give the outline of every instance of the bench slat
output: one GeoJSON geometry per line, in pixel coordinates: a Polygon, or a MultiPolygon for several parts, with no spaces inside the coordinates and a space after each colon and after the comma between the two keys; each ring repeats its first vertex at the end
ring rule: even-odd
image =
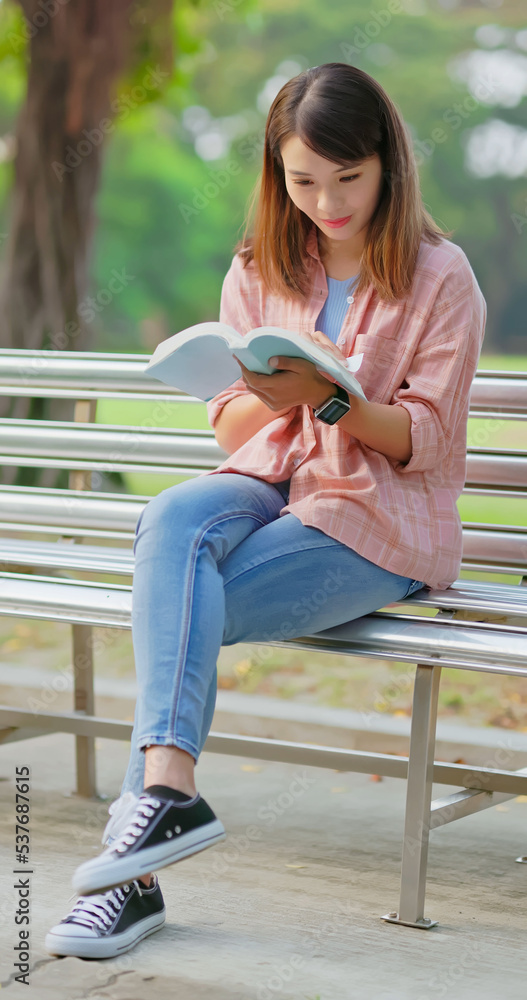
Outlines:
{"type": "MultiPolygon", "coordinates": [[[[527,676],[527,654],[524,629],[509,626],[489,625],[472,622],[462,623],[390,613],[376,613],[314,635],[292,640],[270,640],[268,644],[273,645],[342,653],[407,662],[448,666],[527,676]]],[[[22,578],[16,574],[2,573],[0,577],[0,614],[129,628],[131,624],[131,587],[38,577],[22,578]]]]}
{"type": "Polygon", "coordinates": [[[27,524],[28,528],[38,521],[46,525],[55,525],[60,533],[67,533],[68,528],[86,528],[103,531],[108,530],[127,532],[134,532],[140,514],[149,498],[144,496],[85,491],[73,491],[12,486],[3,488],[0,492],[0,517],[4,520],[27,524]]]}
{"type": "MultiPolygon", "coordinates": [[[[218,445],[211,430],[192,431],[180,429],[137,427],[124,428],[119,426],[61,422],[20,421],[4,418],[0,422],[0,435],[2,442],[0,463],[27,466],[63,467],[79,469],[138,471],[190,474],[215,468],[227,455],[218,445]]],[[[522,496],[527,496],[527,454],[519,451],[500,452],[488,449],[469,449],[467,457],[466,491],[471,493],[474,489],[489,492],[515,491],[522,496]]]]}
{"type": "MultiPolygon", "coordinates": [[[[50,388],[73,390],[77,393],[111,391],[123,396],[128,392],[147,392],[154,395],[171,395],[171,388],[144,374],[144,370],[149,359],[149,355],[87,352],[55,351],[35,351],[0,349],[0,393],[6,387],[27,388],[31,395],[37,395],[39,390],[50,388]]],[[[500,413],[527,412],[527,377],[521,372],[479,370],[473,381],[470,400],[472,411],[494,409],[500,413]]],[[[173,390],[175,396],[179,390],[173,390]]]]}
{"type": "MultiPolygon", "coordinates": [[[[13,530],[27,524],[27,530],[43,530],[44,526],[56,526],[58,534],[66,534],[74,529],[103,535],[107,532],[121,532],[133,535],[141,511],[150,498],[145,496],[96,492],[69,491],[26,487],[4,487],[0,492],[0,521],[13,523],[13,530]]],[[[527,527],[478,524],[471,522],[463,525],[463,564],[475,569],[523,574],[527,573],[527,527]]]]}
{"type": "Polygon", "coordinates": [[[527,413],[527,378],[523,372],[509,373],[494,373],[479,371],[473,381],[470,396],[470,409],[472,413],[493,409],[502,416],[515,411],[523,414],[527,413]]]}
{"type": "MultiPolygon", "coordinates": [[[[42,568],[49,570],[63,570],[114,575],[133,575],[134,555],[130,548],[82,544],[78,545],[65,542],[46,542],[23,539],[0,539],[0,565],[42,568]]],[[[527,617],[527,589],[517,585],[513,585],[457,580],[449,590],[432,590],[424,589],[414,594],[407,601],[395,602],[400,605],[409,604],[413,606],[439,610],[466,611],[513,617],[527,617]]]]}
{"type": "Polygon", "coordinates": [[[510,451],[504,452],[469,448],[467,455],[466,487],[509,487],[517,487],[523,490],[527,489],[527,455],[523,452],[510,451]]]}
{"type": "Polygon", "coordinates": [[[211,430],[174,430],[165,428],[131,427],[64,422],[20,421],[2,417],[0,424],[1,455],[0,461],[23,465],[51,459],[68,460],[69,466],[73,468],[90,461],[107,464],[108,468],[118,467],[124,464],[144,465],[147,471],[150,466],[162,463],[169,468],[177,463],[183,463],[194,469],[213,469],[227,456],[217,443],[211,430]]]}

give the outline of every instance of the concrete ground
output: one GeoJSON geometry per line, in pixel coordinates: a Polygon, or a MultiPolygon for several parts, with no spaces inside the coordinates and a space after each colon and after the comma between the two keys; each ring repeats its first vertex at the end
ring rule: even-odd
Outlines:
{"type": "MultiPolygon", "coordinates": [[[[72,904],[71,875],[77,864],[101,850],[99,840],[107,815],[107,802],[81,800],[71,793],[74,783],[74,740],[67,735],[56,734],[2,746],[0,753],[0,789],[3,871],[0,912],[2,998],[26,997],[31,1000],[151,1000],[427,1000],[448,996],[457,1000],[525,1000],[527,867],[515,863],[515,857],[527,851],[527,802],[521,797],[433,832],[430,853],[426,915],[439,921],[439,927],[427,932],[383,923],[378,917],[397,908],[405,783],[395,779],[371,780],[368,776],[204,754],[198,767],[198,787],[226,825],[228,841],[163,871],[159,876],[167,907],[166,927],[120,958],[98,962],[50,958],[43,949],[46,929],[66,915],[72,904]],[[14,980],[14,950],[20,927],[15,925],[16,882],[14,850],[14,767],[31,766],[31,940],[29,988],[14,980]]],[[[128,756],[127,744],[98,740],[99,789],[111,799],[117,797],[128,756]]]]}

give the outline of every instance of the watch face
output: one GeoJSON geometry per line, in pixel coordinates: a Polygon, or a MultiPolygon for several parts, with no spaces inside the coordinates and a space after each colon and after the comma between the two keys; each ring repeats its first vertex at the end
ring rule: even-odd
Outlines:
{"type": "Polygon", "coordinates": [[[329,424],[333,424],[347,413],[351,407],[336,397],[335,399],[328,402],[324,407],[322,412],[318,414],[318,418],[329,424]]]}

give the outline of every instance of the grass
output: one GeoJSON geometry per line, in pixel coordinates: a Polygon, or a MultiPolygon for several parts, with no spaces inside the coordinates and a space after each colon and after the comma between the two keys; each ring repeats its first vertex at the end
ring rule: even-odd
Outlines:
{"type": "Polygon", "coordinates": [[[522,371],[527,373],[527,357],[524,355],[511,355],[489,354],[485,353],[481,355],[478,367],[480,369],[506,371],[522,371]]]}

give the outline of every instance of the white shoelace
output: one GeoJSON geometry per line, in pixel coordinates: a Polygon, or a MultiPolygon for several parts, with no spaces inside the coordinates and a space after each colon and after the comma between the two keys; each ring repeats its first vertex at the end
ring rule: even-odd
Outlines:
{"type": "Polygon", "coordinates": [[[118,839],[111,844],[111,850],[120,853],[124,852],[135,843],[148,825],[149,819],[155,815],[155,811],[160,808],[161,804],[158,800],[150,796],[139,799],[133,816],[128,825],[118,839]]]}
{"type": "MultiPolygon", "coordinates": [[[[115,921],[130,890],[130,885],[127,884],[121,887],[117,887],[104,894],[79,897],[69,916],[75,923],[84,925],[90,929],[108,930],[115,921]]],[[[139,895],[143,895],[137,880],[133,883],[137,888],[139,895]]]]}
{"type": "Polygon", "coordinates": [[[120,836],[130,821],[135,812],[140,797],[131,792],[127,792],[109,805],[110,818],[107,823],[101,839],[102,844],[104,845],[120,836]]]}

